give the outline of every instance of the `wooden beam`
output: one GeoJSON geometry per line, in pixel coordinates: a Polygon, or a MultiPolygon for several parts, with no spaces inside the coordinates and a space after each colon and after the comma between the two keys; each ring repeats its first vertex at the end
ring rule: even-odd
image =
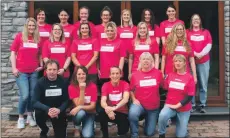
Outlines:
{"type": "Polygon", "coordinates": [[[121,1],[121,14],[122,12],[126,7],[126,2],[125,1],[121,1]]]}
{"type": "Polygon", "coordinates": [[[176,8],[176,18],[179,18],[179,2],[180,1],[176,0],[173,2],[173,4],[176,8]]]}
{"type": "Polygon", "coordinates": [[[74,1],[73,4],[73,24],[78,21],[78,17],[79,13],[78,14],[79,10],[79,5],[78,1],[74,1]]]}
{"type": "Polygon", "coordinates": [[[28,12],[29,17],[37,18],[35,17],[34,16],[34,10],[35,12],[34,5],[34,1],[29,1],[29,11],[28,9],[29,13],[28,12]]]}
{"type": "Polygon", "coordinates": [[[126,9],[132,10],[131,9],[131,1],[126,1],[126,9]]]}

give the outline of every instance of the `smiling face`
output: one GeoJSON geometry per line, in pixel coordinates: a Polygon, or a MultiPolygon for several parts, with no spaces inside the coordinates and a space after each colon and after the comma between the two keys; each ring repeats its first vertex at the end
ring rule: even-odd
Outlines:
{"type": "Polygon", "coordinates": [[[86,82],[86,74],[80,67],[77,71],[76,75],[78,83],[81,83],[86,82]]]}
{"type": "Polygon", "coordinates": [[[110,69],[110,78],[112,83],[118,83],[120,80],[121,76],[121,72],[119,68],[113,67],[111,68],[110,69]]]}
{"type": "Polygon", "coordinates": [[[89,36],[89,26],[87,24],[83,24],[82,26],[81,24],[80,30],[79,30],[81,34],[81,35],[87,37],[85,36],[89,36]]]}
{"type": "Polygon", "coordinates": [[[36,28],[36,26],[34,22],[32,21],[28,21],[28,26],[27,24],[28,32],[29,34],[33,34],[36,28]]]}
{"type": "Polygon", "coordinates": [[[84,8],[83,7],[80,11],[79,16],[80,16],[80,20],[83,22],[84,22],[88,21],[89,13],[88,9],[84,8]]]}
{"type": "Polygon", "coordinates": [[[150,11],[146,10],[144,14],[144,18],[146,23],[149,23],[151,20],[151,15],[150,11]]]}
{"type": "Polygon", "coordinates": [[[184,59],[180,57],[176,57],[176,59],[175,57],[173,61],[174,65],[174,66],[177,71],[181,70],[185,70],[186,63],[184,59]]]}
{"type": "Polygon", "coordinates": [[[143,23],[143,24],[140,25],[138,29],[138,33],[141,38],[142,36],[142,38],[147,36],[148,30],[147,25],[143,23]]]}
{"type": "Polygon", "coordinates": [[[108,39],[114,39],[115,38],[115,34],[116,34],[115,30],[112,26],[108,26],[106,30],[106,34],[108,39]]]}
{"type": "Polygon", "coordinates": [[[101,16],[102,22],[106,24],[107,23],[110,21],[111,17],[110,12],[106,10],[104,11],[103,11],[101,16]]]}
{"type": "Polygon", "coordinates": [[[174,8],[170,7],[169,6],[166,12],[166,13],[168,17],[168,19],[175,19],[176,17],[176,10],[174,8]]]}
{"type": "Polygon", "coordinates": [[[201,23],[201,20],[199,16],[198,15],[194,15],[192,18],[192,23],[193,27],[200,27],[201,23]]]}
{"type": "Polygon", "coordinates": [[[54,25],[52,31],[53,36],[56,38],[61,38],[61,36],[63,33],[63,32],[60,26],[58,25],[54,25]]]}
{"type": "Polygon", "coordinates": [[[47,67],[46,71],[46,75],[49,80],[55,80],[57,78],[58,70],[58,66],[54,63],[50,64],[48,64],[47,67]]]}
{"type": "Polygon", "coordinates": [[[125,11],[124,13],[123,11],[122,18],[123,22],[129,22],[131,17],[130,12],[129,11],[125,11]]]}
{"type": "Polygon", "coordinates": [[[44,11],[40,11],[37,15],[37,21],[40,23],[44,23],[45,21],[45,12],[44,11]]]}
{"type": "Polygon", "coordinates": [[[69,16],[67,12],[65,11],[61,11],[58,17],[59,17],[61,23],[68,23],[69,16]]]}
{"type": "Polygon", "coordinates": [[[152,63],[151,58],[147,57],[142,57],[140,60],[142,70],[143,69],[149,70],[147,69],[151,68],[152,63]]]}
{"type": "Polygon", "coordinates": [[[185,28],[181,25],[178,25],[176,28],[176,34],[178,38],[182,38],[185,34],[184,30],[185,32],[185,28]]]}

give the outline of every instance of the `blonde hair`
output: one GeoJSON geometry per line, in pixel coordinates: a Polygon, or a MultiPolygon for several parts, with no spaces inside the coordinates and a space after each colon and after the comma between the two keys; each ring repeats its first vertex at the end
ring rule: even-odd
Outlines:
{"type": "MultiPolygon", "coordinates": [[[[185,64],[184,69],[185,72],[186,68],[186,57],[184,55],[180,54],[177,54],[173,56],[173,65],[176,59],[177,60],[178,59],[184,61],[185,64]]],[[[176,72],[178,70],[175,68],[175,64],[173,67],[173,72],[176,72]]]]}
{"type": "Polygon", "coordinates": [[[182,26],[184,30],[184,34],[182,38],[182,45],[186,50],[189,53],[191,50],[191,48],[187,40],[186,31],[186,29],[184,25],[180,23],[178,23],[174,25],[171,31],[166,40],[166,52],[172,55],[173,54],[175,49],[176,49],[178,42],[178,38],[176,33],[178,26],[182,26]]]}
{"type": "Polygon", "coordinates": [[[28,42],[28,34],[29,36],[28,31],[28,24],[31,20],[32,23],[33,21],[35,25],[35,29],[32,35],[33,36],[33,40],[35,43],[39,43],[40,39],[39,30],[38,32],[38,27],[37,23],[35,19],[30,17],[31,18],[27,18],[26,23],[24,25],[22,33],[22,38],[23,42],[28,42]]]}
{"type": "Polygon", "coordinates": [[[135,43],[134,46],[138,46],[140,43],[140,37],[139,32],[140,26],[144,24],[145,25],[147,29],[147,33],[146,40],[145,44],[151,44],[151,39],[150,39],[148,27],[146,23],[145,22],[142,22],[138,23],[137,27],[137,31],[135,39],[135,43]]]}
{"type": "Polygon", "coordinates": [[[50,34],[49,39],[51,42],[54,42],[53,30],[54,26],[57,26],[55,25],[59,26],[62,32],[59,42],[65,43],[65,39],[64,30],[62,26],[61,27],[60,23],[56,23],[52,25],[52,29],[50,34]]]}
{"type": "Polygon", "coordinates": [[[115,39],[117,35],[117,27],[115,23],[116,22],[111,21],[107,23],[105,27],[105,33],[106,31],[108,28],[108,27],[112,27],[112,28],[115,32],[115,39]]]}
{"type": "Polygon", "coordinates": [[[139,62],[137,70],[141,70],[142,68],[141,64],[141,60],[144,58],[149,58],[150,59],[152,64],[151,65],[151,70],[154,66],[154,59],[152,55],[148,52],[143,52],[140,56],[139,58],[139,62]]]}
{"type": "Polygon", "coordinates": [[[121,28],[125,27],[123,26],[124,24],[123,19],[123,15],[125,12],[129,12],[130,16],[130,19],[128,24],[132,29],[133,25],[134,27],[132,19],[132,14],[130,10],[128,9],[124,9],[121,13],[121,28]]]}

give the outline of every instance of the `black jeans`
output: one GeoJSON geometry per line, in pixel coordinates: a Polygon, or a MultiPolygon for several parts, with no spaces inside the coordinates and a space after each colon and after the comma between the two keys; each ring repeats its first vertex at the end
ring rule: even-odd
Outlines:
{"type": "Polygon", "coordinates": [[[114,121],[113,119],[112,121],[105,112],[105,110],[102,110],[99,114],[99,116],[101,128],[103,135],[104,138],[108,138],[109,137],[108,134],[108,122],[112,122],[116,123],[118,128],[118,133],[116,134],[121,135],[125,135],[129,130],[129,126],[128,115],[124,113],[114,111],[115,115],[116,113],[114,121]]]}
{"type": "Polygon", "coordinates": [[[35,109],[35,116],[37,125],[39,126],[41,130],[41,134],[44,135],[46,135],[47,134],[49,129],[46,124],[47,119],[50,118],[50,121],[51,119],[52,124],[54,130],[55,138],[66,138],[66,133],[67,123],[66,116],[65,112],[61,112],[58,117],[59,118],[51,118],[48,115],[47,113],[41,110],[39,110],[35,109]]]}

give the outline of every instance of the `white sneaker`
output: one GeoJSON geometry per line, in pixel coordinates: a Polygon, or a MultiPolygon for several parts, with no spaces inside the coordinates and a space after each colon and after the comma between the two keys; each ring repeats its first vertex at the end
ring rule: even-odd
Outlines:
{"type": "Polygon", "coordinates": [[[21,129],[25,128],[25,123],[24,118],[19,118],[17,122],[17,128],[21,129]]]}
{"type": "Polygon", "coordinates": [[[27,116],[27,118],[26,123],[33,127],[34,126],[36,126],[36,123],[32,116],[27,116]]]}

